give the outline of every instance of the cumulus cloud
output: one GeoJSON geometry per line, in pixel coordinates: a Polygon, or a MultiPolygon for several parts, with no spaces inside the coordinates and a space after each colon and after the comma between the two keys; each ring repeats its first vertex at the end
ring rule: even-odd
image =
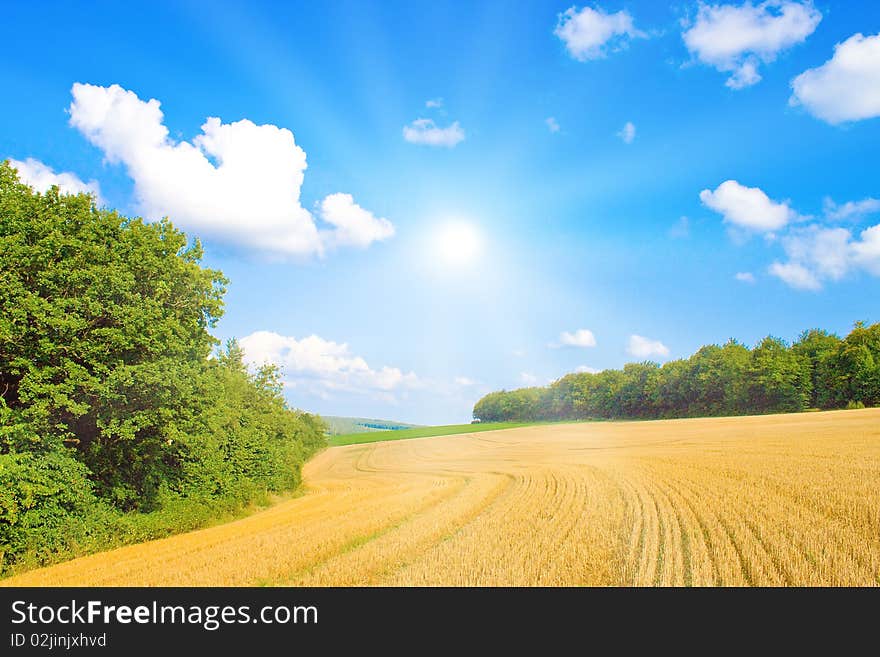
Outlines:
{"type": "Polygon", "coordinates": [[[780,229],[799,218],[798,214],[789,206],[788,202],[777,202],[772,200],[759,188],[745,187],[733,179],[724,182],[713,191],[706,189],[700,192],[700,199],[705,206],[721,214],[726,222],[736,227],[751,231],[769,233],[780,229]]]}
{"type": "Polygon", "coordinates": [[[564,347],[577,347],[582,348],[595,347],[597,343],[594,334],[589,329],[578,329],[573,332],[564,331],[560,334],[558,343],[552,343],[548,346],[555,348],[564,347]]]}
{"type": "MultiPolygon", "coordinates": [[[[703,190],[699,196],[705,205],[723,215],[724,221],[737,228],[764,233],[768,241],[780,245],[785,253],[786,259],[774,261],[767,269],[768,273],[796,289],[814,291],[820,290],[826,282],[841,280],[853,271],[863,271],[880,277],[880,224],[869,227],[855,237],[851,229],[831,223],[846,221],[855,222],[880,210],[880,200],[868,198],[839,205],[829,198],[824,199],[823,222],[806,225],[802,223],[812,218],[799,215],[785,202],[772,201],[761,189],[744,187],[735,181],[727,181],[713,191],[703,190]]],[[[735,275],[736,280],[750,284],[757,282],[752,272],[740,272],[735,275]]]]}
{"type": "Polygon", "coordinates": [[[858,201],[850,201],[840,205],[836,204],[832,199],[827,197],[824,201],[824,211],[826,218],[832,221],[857,221],[867,216],[880,212],[880,199],[868,198],[858,201]]]}
{"type": "Polygon", "coordinates": [[[636,129],[635,125],[631,122],[627,122],[623,127],[616,135],[626,144],[630,144],[634,141],[636,134],[636,129]]]}
{"type": "Polygon", "coordinates": [[[560,126],[557,120],[553,117],[548,117],[545,121],[549,131],[552,133],[558,133],[560,130],[560,126]]]}
{"type": "Polygon", "coordinates": [[[93,195],[99,205],[103,203],[98,182],[94,180],[83,182],[76,174],[69,172],[61,172],[57,173],[49,166],[34,158],[28,158],[24,161],[9,159],[11,166],[17,169],[20,180],[37,191],[44,192],[53,186],[57,186],[62,193],[71,194],[85,193],[93,195]]]}
{"type": "Polygon", "coordinates": [[[478,382],[468,377],[463,376],[459,376],[454,378],[454,383],[459,386],[466,387],[477,385],[478,382]]]}
{"type": "Polygon", "coordinates": [[[352,202],[343,202],[349,195],[328,196],[332,229],[320,230],[312,214],[301,205],[300,193],[307,165],[305,152],[296,144],[292,131],[269,124],[257,125],[246,119],[228,124],[209,116],[192,142],[171,140],[158,99],[143,101],[136,94],[117,85],[106,87],[76,83],[72,89],[73,101],[69,107],[70,123],[103,152],[108,163],[123,163],[133,181],[140,211],[150,220],[168,216],[184,229],[247,247],[282,255],[320,255],[333,246],[352,244],[365,247],[367,239],[384,239],[393,234],[385,220],[378,220],[352,202]],[[342,217],[343,208],[350,212],[342,217]]]}
{"type": "Polygon", "coordinates": [[[842,227],[825,227],[814,225],[795,231],[783,238],[782,243],[788,259],[787,263],[773,262],[768,271],[794,288],[807,290],[820,290],[824,281],[839,281],[852,271],[863,270],[875,276],[880,276],[880,224],[862,230],[858,237],[854,237],[850,230],[842,227]]]}
{"type": "Polygon", "coordinates": [[[640,358],[659,357],[664,357],[669,355],[670,351],[668,347],[658,340],[654,340],[635,334],[630,336],[627,351],[632,355],[640,358]]]}
{"type": "Polygon", "coordinates": [[[861,232],[860,239],[852,244],[853,258],[854,263],[863,268],[875,276],[880,276],[880,223],[861,232]]]}
{"type": "Polygon", "coordinates": [[[426,108],[441,108],[443,105],[443,99],[438,97],[438,98],[431,99],[427,100],[425,104],[426,108]]]}
{"type": "Polygon", "coordinates": [[[331,230],[324,231],[324,240],[328,245],[339,246],[350,246],[365,248],[373,242],[387,239],[394,235],[395,230],[391,222],[383,218],[377,218],[370,212],[357,205],[350,194],[337,193],[326,196],[320,205],[320,217],[326,223],[335,227],[331,230]]]}
{"type": "Polygon", "coordinates": [[[575,372],[579,373],[583,373],[596,374],[600,372],[600,370],[596,368],[585,365],[581,365],[576,368],[575,372]]]}
{"type": "Polygon", "coordinates": [[[799,230],[783,238],[783,247],[790,260],[797,263],[809,265],[820,277],[834,280],[838,280],[846,274],[851,265],[849,252],[850,248],[851,234],[846,228],[826,228],[813,225],[799,230]]]}
{"type": "Polygon", "coordinates": [[[405,140],[411,143],[424,145],[446,147],[453,147],[465,139],[465,134],[458,121],[444,128],[438,127],[432,119],[419,118],[403,128],[403,136],[405,140]]]}
{"type": "Polygon", "coordinates": [[[819,67],[807,70],[792,80],[793,94],[789,101],[791,105],[801,105],[814,116],[831,124],[862,120],[880,116],[880,33],[866,37],[858,33],[835,46],[833,57],[819,67]]]}
{"type": "Polygon", "coordinates": [[[769,267],[768,272],[784,281],[788,285],[797,289],[808,290],[816,290],[821,289],[821,285],[815,275],[804,266],[796,263],[783,263],[775,262],[769,267]]]}
{"type": "Polygon", "coordinates": [[[626,10],[608,14],[599,8],[584,7],[578,11],[574,6],[559,15],[554,34],[563,41],[570,55],[580,61],[585,61],[605,57],[609,50],[618,50],[626,47],[631,39],[647,37],[644,33],[635,28],[632,16],[626,10]]]}
{"type": "Polygon", "coordinates": [[[372,369],[363,358],[352,354],[347,344],[330,341],[314,335],[299,339],[269,331],[257,331],[241,339],[240,344],[248,364],[259,365],[271,362],[280,368],[286,384],[293,386],[305,384],[324,393],[336,391],[359,393],[378,393],[387,394],[399,390],[417,387],[420,382],[414,373],[404,373],[399,368],[385,366],[379,369],[372,369]]]}
{"type": "Polygon", "coordinates": [[[815,30],[823,17],[810,1],[780,0],[769,0],[761,3],[747,1],[740,5],[727,4],[717,5],[700,3],[696,18],[683,33],[683,39],[689,51],[700,61],[730,75],[725,85],[733,89],[740,89],[753,85],[762,79],[758,70],[759,64],[773,62],[779,53],[806,40],[815,30]]]}

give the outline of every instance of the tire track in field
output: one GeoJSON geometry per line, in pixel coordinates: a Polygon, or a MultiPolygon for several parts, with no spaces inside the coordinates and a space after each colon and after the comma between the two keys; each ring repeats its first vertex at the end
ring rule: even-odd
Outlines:
{"type": "Polygon", "coordinates": [[[618,475],[617,481],[621,491],[626,510],[625,515],[629,529],[629,535],[626,544],[625,556],[623,564],[621,583],[625,585],[634,585],[638,582],[639,562],[645,540],[645,520],[641,506],[641,500],[634,485],[625,478],[618,475]]]}
{"type": "Polygon", "coordinates": [[[635,569],[636,575],[632,585],[641,586],[652,586],[656,580],[660,562],[660,547],[662,539],[662,531],[656,505],[645,487],[640,482],[630,482],[638,499],[639,513],[642,519],[638,545],[638,565],[635,569]]]}
{"type": "Polygon", "coordinates": [[[678,507],[681,513],[689,519],[684,523],[693,530],[694,537],[689,544],[691,559],[691,572],[690,585],[696,586],[723,585],[724,581],[721,572],[717,555],[720,549],[717,545],[718,538],[713,538],[703,511],[701,512],[688,495],[682,493],[679,481],[669,481],[669,488],[672,494],[681,501],[682,505],[678,507]]]}
{"type": "Polygon", "coordinates": [[[294,586],[358,586],[382,584],[420,554],[478,516],[511,486],[511,478],[497,475],[479,477],[468,480],[465,486],[453,496],[445,498],[431,508],[414,513],[386,530],[363,539],[316,565],[295,575],[281,585],[294,586]]]}
{"type": "Polygon", "coordinates": [[[417,557],[407,565],[399,570],[388,583],[394,585],[421,585],[436,586],[489,585],[488,577],[493,575],[494,568],[488,566],[485,559],[492,556],[502,543],[504,535],[499,519],[509,518],[514,510],[523,506],[536,486],[532,478],[505,472],[511,479],[503,493],[489,503],[479,514],[417,557]],[[450,564],[444,573],[438,572],[436,563],[450,564]],[[497,526],[500,531],[492,532],[497,526]]]}
{"type": "Polygon", "coordinates": [[[735,499],[735,504],[728,503],[723,506],[733,512],[724,515],[720,514],[716,516],[731,542],[740,562],[746,583],[751,586],[760,585],[779,585],[785,577],[779,572],[777,564],[758,534],[754,533],[750,520],[752,509],[744,510],[742,506],[744,499],[742,495],[733,495],[721,485],[725,478],[715,484],[716,489],[735,499]]]}
{"type": "Polygon", "coordinates": [[[649,485],[654,491],[653,496],[658,506],[658,510],[662,508],[662,520],[664,527],[662,577],[654,584],[668,586],[678,586],[689,585],[692,580],[690,546],[689,540],[685,530],[682,525],[680,515],[676,507],[672,502],[664,481],[659,477],[654,476],[649,485]]]}

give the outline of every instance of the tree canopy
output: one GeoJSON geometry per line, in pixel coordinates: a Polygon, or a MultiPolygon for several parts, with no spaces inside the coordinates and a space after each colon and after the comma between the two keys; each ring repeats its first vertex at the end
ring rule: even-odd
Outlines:
{"type": "Polygon", "coordinates": [[[723,345],[706,345],[687,359],[669,361],[661,366],[654,362],[630,363],[621,370],[568,374],[546,387],[493,392],[478,401],[473,410],[474,417],[484,421],[524,421],[602,418],[663,418],[795,412],[813,408],[880,406],[880,322],[869,327],[859,321],[844,339],[819,329],[805,331],[793,345],[769,335],[751,349],[731,339],[723,345]]]}
{"type": "MultiPolygon", "coordinates": [[[[40,194],[21,182],[9,163],[0,163],[0,483],[0,567],[42,550],[41,541],[60,549],[69,544],[75,522],[117,522],[125,512],[146,513],[198,504],[217,507],[243,504],[261,494],[290,488],[299,481],[299,468],[308,454],[323,443],[323,427],[317,418],[286,407],[278,373],[272,366],[250,373],[235,342],[221,349],[209,331],[223,314],[223,298],[228,282],[220,272],[201,266],[202,248],[166,220],[152,223],[96,207],[91,196],[62,194],[56,187],[40,194]]],[[[169,515],[162,526],[171,531],[175,524],[169,515]]]]}

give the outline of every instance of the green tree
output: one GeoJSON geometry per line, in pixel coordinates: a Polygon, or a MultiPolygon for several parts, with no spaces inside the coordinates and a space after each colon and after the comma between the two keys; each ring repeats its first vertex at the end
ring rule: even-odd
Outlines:
{"type": "Polygon", "coordinates": [[[863,322],[857,322],[851,331],[838,346],[836,352],[829,356],[825,376],[830,380],[828,393],[829,405],[842,407],[851,402],[855,403],[860,402],[866,406],[880,406],[880,322],[867,327],[863,322]]]}
{"type": "Polygon", "coordinates": [[[859,322],[844,339],[817,329],[804,332],[791,347],[778,338],[766,337],[753,351],[731,338],[723,346],[711,345],[702,347],[688,359],[669,361],[661,367],[654,363],[629,363],[621,370],[567,374],[547,387],[495,392],[486,395],[475,404],[474,415],[485,420],[508,420],[683,417],[802,411],[810,406],[855,408],[880,405],[880,323],[869,326],[859,322]]]}
{"type": "Polygon", "coordinates": [[[617,394],[618,400],[616,405],[620,414],[624,417],[637,418],[656,417],[655,402],[656,396],[655,391],[659,381],[659,364],[652,362],[644,362],[642,363],[629,363],[624,366],[620,388],[617,394]]]}
{"type": "Polygon", "coordinates": [[[833,384],[830,369],[832,359],[839,349],[841,341],[838,336],[821,329],[812,329],[803,332],[792,346],[792,351],[809,362],[810,375],[812,391],[810,401],[810,407],[829,407],[834,405],[833,398],[829,393],[829,387],[833,384]]]}
{"type": "Polygon", "coordinates": [[[768,335],[752,352],[746,376],[745,391],[748,409],[756,413],[783,412],[794,412],[804,410],[808,405],[811,395],[810,369],[808,360],[792,351],[783,340],[768,335]]]}
{"type": "Polygon", "coordinates": [[[235,341],[218,353],[210,330],[222,313],[226,280],[220,272],[200,266],[202,249],[166,220],[151,224],[96,207],[89,195],[63,195],[56,187],[40,194],[20,182],[8,163],[0,163],[0,486],[0,570],[30,554],[44,555],[85,545],[100,547],[121,537],[150,537],[196,524],[214,509],[239,505],[296,485],[303,460],[323,443],[323,425],[318,417],[287,408],[278,371],[269,365],[250,372],[235,341]],[[138,515],[157,520],[133,522],[138,515]]]}

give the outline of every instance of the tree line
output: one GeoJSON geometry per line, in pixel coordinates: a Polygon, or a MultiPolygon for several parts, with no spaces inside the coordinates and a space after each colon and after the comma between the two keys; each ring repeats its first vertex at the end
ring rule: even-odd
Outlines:
{"type": "Polygon", "coordinates": [[[235,341],[221,349],[209,331],[222,315],[227,281],[221,272],[200,266],[202,248],[166,220],[154,224],[96,207],[90,195],[64,195],[56,188],[40,194],[21,182],[8,162],[0,162],[0,573],[186,529],[298,485],[302,462],[325,441],[321,419],[286,406],[278,370],[269,365],[250,372],[235,341]]]}
{"type": "Polygon", "coordinates": [[[473,417],[482,421],[542,421],[592,419],[653,419],[797,412],[809,409],[861,408],[880,405],[880,322],[870,326],[858,321],[844,338],[820,329],[805,330],[793,344],[772,336],[765,337],[752,349],[732,339],[722,345],[705,345],[689,358],[670,361],[660,365],[654,362],[629,363],[621,370],[611,369],[596,373],[574,373],[566,375],[546,387],[533,387],[488,393],[473,408],[473,417]]]}

